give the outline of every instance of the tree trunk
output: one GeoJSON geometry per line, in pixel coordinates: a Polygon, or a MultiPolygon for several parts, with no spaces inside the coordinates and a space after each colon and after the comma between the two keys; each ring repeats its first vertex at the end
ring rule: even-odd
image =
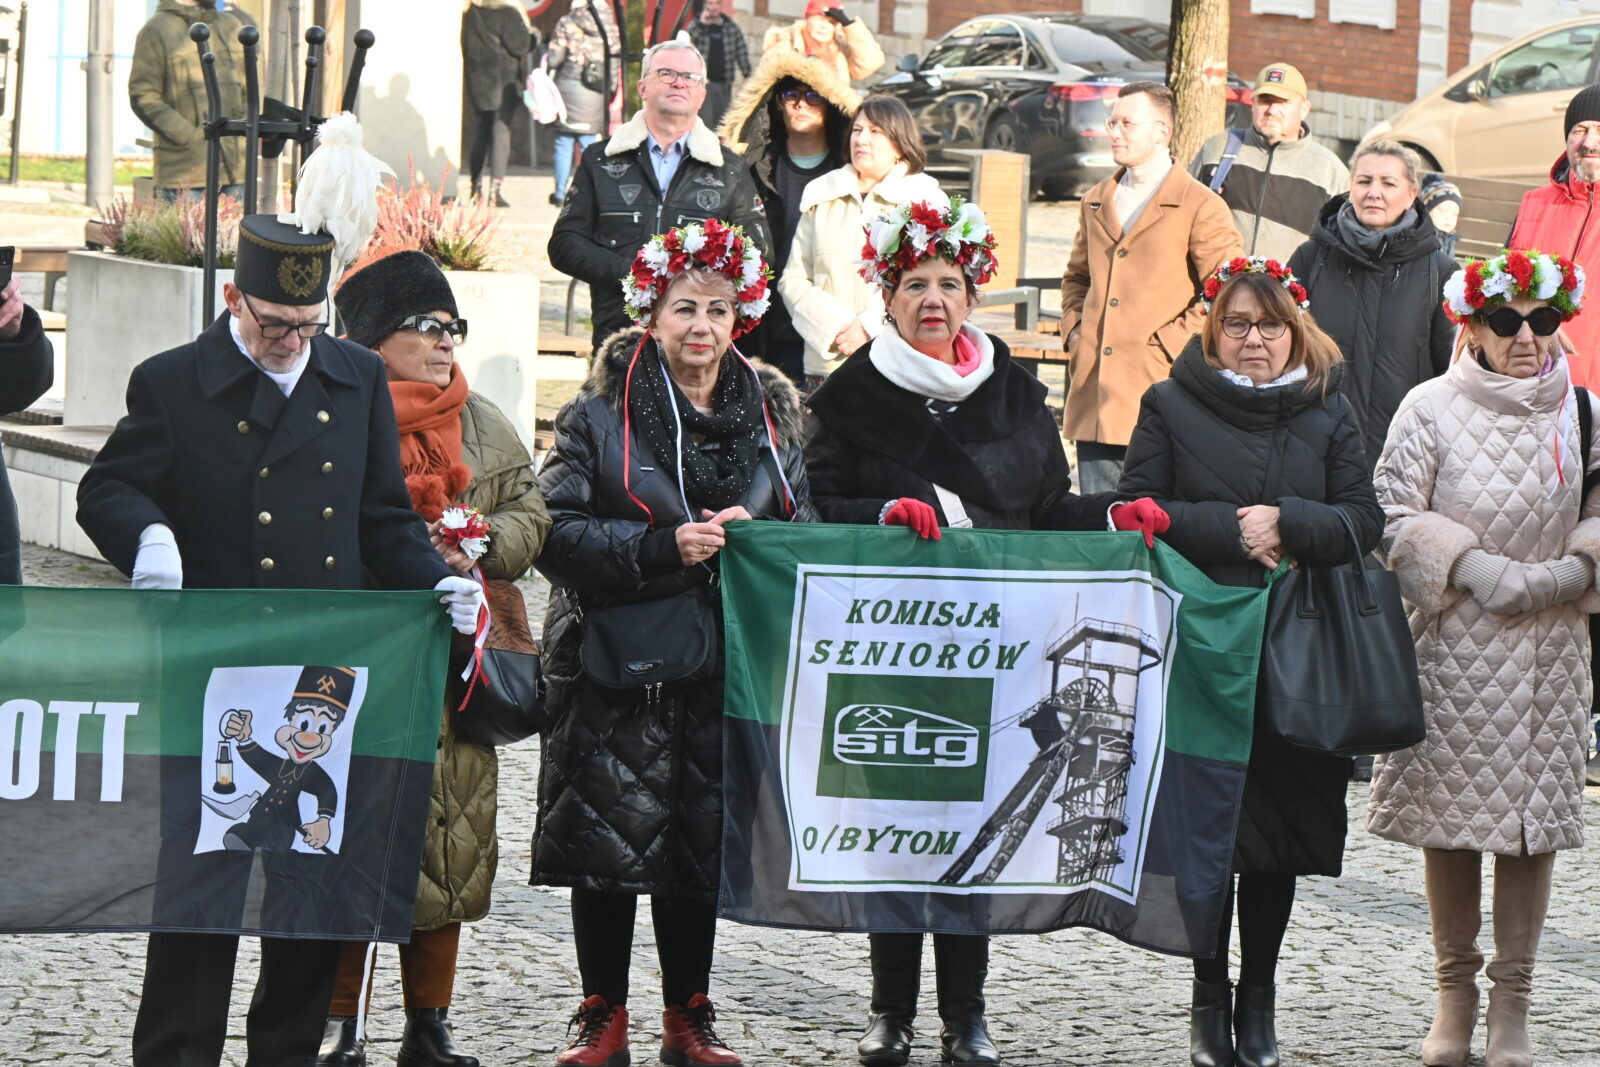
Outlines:
{"type": "Polygon", "coordinates": [[[1171,145],[1172,154],[1181,166],[1187,167],[1206,140],[1224,128],[1229,26],[1229,0],[1172,0],[1168,83],[1176,98],[1176,124],[1171,145]]]}

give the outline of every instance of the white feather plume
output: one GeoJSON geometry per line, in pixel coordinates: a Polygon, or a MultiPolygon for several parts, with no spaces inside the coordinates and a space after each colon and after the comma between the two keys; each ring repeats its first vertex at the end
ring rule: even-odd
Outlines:
{"type": "Polygon", "coordinates": [[[280,216],[280,221],[297,225],[304,234],[326,231],[335,241],[334,256],[340,267],[353,261],[363,251],[376,227],[378,214],[377,194],[385,175],[394,177],[394,170],[363,148],[363,130],[353,113],[345,112],[329,117],[318,129],[315,148],[301,168],[293,216],[280,216]]]}

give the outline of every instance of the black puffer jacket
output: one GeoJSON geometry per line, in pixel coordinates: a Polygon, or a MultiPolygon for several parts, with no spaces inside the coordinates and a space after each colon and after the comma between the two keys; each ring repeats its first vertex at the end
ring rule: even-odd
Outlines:
{"type": "MultiPolygon", "coordinates": [[[[638,694],[600,687],[582,673],[579,658],[582,639],[581,597],[590,607],[607,596],[668,593],[682,587],[697,568],[683,568],[675,548],[674,529],[686,519],[678,488],[637,433],[629,441],[630,491],[656,516],[653,529],[623,486],[623,381],[641,333],[631,329],[610,338],[597,355],[587,383],[558,415],[556,444],[540,471],[539,484],[554,523],[536,566],[554,586],[543,631],[542,662],[551,724],[543,738],[531,882],[606,890],[714,898],[720,873],[723,680],[720,663],[713,679],[680,688],[648,703],[638,694]]],[[[757,364],[780,447],[782,468],[795,496],[794,521],[814,521],[800,448],[802,424],[798,395],[786,378],[765,364],[757,364]]],[[[762,448],[761,465],[741,503],[755,518],[790,520],[772,452],[762,448]]]]}
{"type": "MultiPolygon", "coordinates": [[[[995,367],[990,377],[950,413],[936,419],[924,398],[891,382],[872,364],[869,345],[846,360],[810,398],[812,418],[805,452],[816,508],[825,522],[875,525],[886,501],[909,496],[935,507],[942,525],[949,525],[933,489],[935,482],[958,495],[976,529],[1106,529],[1107,509],[1123,496],[1113,493],[1084,496],[1074,494],[1058,426],[1044,402],[1046,387],[1011,360],[1006,343],[993,337],[995,367]]],[[[886,343],[886,333],[872,343],[886,343]]]]}
{"type": "Polygon", "coordinates": [[[1449,364],[1455,328],[1442,308],[1442,287],[1459,267],[1443,250],[1427,211],[1418,208],[1414,225],[1390,239],[1375,259],[1348,242],[1337,224],[1337,213],[1350,198],[1344,193],[1325,204],[1310,238],[1292,255],[1288,266],[1307,288],[1315,321],[1338,343],[1347,365],[1340,389],[1350,398],[1363,430],[1367,470],[1374,469],[1394,414],[1405,395],[1419,383],[1443,373],[1449,364]]]}
{"type": "MultiPolygon", "coordinates": [[[[1348,400],[1335,391],[1324,402],[1319,391],[1293,385],[1251,390],[1226,380],[1206,362],[1196,337],[1175,362],[1171,377],[1147,390],[1128,450],[1120,490],[1128,496],[1152,496],[1171,516],[1171,529],[1161,537],[1217,583],[1239,586],[1263,586],[1265,568],[1248,559],[1241,545],[1237,509],[1265,503],[1280,507],[1279,530],[1288,553],[1303,566],[1333,566],[1355,558],[1335,507],[1350,517],[1364,554],[1377,546],[1384,522],[1363,451],[1360,431],[1348,400]]],[[[1345,797],[1350,760],[1304,753],[1256,732],[1248,768],[1235,852],[1235,869],[1245,873],[1340,874],[1346,824],[1345,797]]]]}

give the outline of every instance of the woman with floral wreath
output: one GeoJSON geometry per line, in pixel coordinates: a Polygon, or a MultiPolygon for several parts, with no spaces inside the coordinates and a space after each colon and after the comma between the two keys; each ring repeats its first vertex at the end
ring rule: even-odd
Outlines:
{"type": "Polygon", "coordinates": [[[1534,1061],[1527,1026],[1534,963],[1551,890],[1555,853],[1583,845],[1582,793],[1591,684],[1588,614],[1600,609],[1594,578],[1600,555],[1600,497],[1585,495],[1600,453],[1586,442],[1595,415],[1592,396],[1572,388],[1558,329],[1583,306],[1584,270],[1563,257],[1528,251],[1507,251],[1455,274],[1445,286],[1447,308],[1462,330],[1447,374],[1411,390],[1396,414],[1377,470],[1377,489],[1387,517],[1382,551],[1409,601],[1427,723],[1423,742],[1377,760],[1367,817],[1369,831],[1422,849],[1439,993],[1436,1016],[1421,1048],[1425,1065],[1465,1065],[1478,1015],[1483,853],[1494,855],[1493,958],[1489,963],[1486,1067],[1527,1067],[1534,1061]]]}
{"type": "MultiPolygon", "coordinates": [[[[1171,515],[1172,529],[1162,538],[1219,584],[1260,587],[1283,560],[1322,568],[1347,563],[1376,546],[1383,522],[1364,455],[1361,427],[1350,402],[1337,388],[1340,350],[1307,313],[1306,292],[1293,274],[1274,259],[1237,257],[1203,283],[1204,326],[1173,364],[1171,377],[1145,391],[1119,488],[1126,495],[1149,495],[1171,515]],[[1354,527],[1359,546],[1351,546],[1343,520],[1354,527]]],[[[1232,867],[1238,879],[1221,912],[1215,957],[1195,960],[1190,1021],[1193,1067],[1277,1067],[1280,1061],[1275,1031],[1275,974],[1300,875],[1339,876],[1344,848],[1349,760],[1300,750],[1257,730],[1247,766],[1232,867]],[[1236,898],[1242,963],[1236,997],[1229,979],[1229,953],[1236,898]]]]}
{"type": "Polygon", "coordinates": [[[639,251],[623,284],[624,303],[641,329],[622,330],[599,346],[586,384],[557,416],[555,444],[538,477],[555,524],[537,566],[553,586],[543,634],[548,726],[543,738],[531,882],[571,887],[574,938],[584,997],[573,1020],[577,1032],[556,1063],[612,1067],[628,1064],[629,967],[638,895],[650,895],[665,1006],[660,1059],[675,1066],[742,1063],[717,1035],[709,992],[720,870],[723,689],[718,559],[731,520],[814,521],[801,454],[802,418],[797,392],[781,372],[745,359],[731,343],[757,323],[769,305],[770,271],[740,229],[710,219],[655,237],[639,251]]]}
{"type": "MultiPolygon", "coordinates": [[[[892,208],[869,222],[861,276],[879,292],[886,313],[877,336],[846,360],[809,399],[815,417],[805,452],[819,515],[828,522],[906,526],[922,538],[940,539],[940,526],[1027,530],[1142,530],[1147,543],[1166,526],[1166,516],[1147,499],[1125,502],[1117,494],[1075,495],[1057,424],[1045,405],[1045,387],[1011,359],[1005,343],[965,322],[977,303],[977,289],[995,273],[995,242],[977,205],[941,200],[892,208]]],[[[988,938],[936,933],[933,938],[943,1060],[960,1066],[1001,1062],[984,1020],[988,938]]],[[[873,981],[869,1028],[858,1044],[859,1060],[870,1067],[907,1063],[920,985],[923,935],[917,931],[870,934],[873,981]]]]}

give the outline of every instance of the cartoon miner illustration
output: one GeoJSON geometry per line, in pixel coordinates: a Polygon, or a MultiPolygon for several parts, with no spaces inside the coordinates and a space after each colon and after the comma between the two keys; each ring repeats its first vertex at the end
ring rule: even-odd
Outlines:
{"type": "Polygon", "coordinates": [[[240,758],[269,784],[259,798],[253,794],[225,806],[205,798],[208,805],[226,817],[239,818],[248,810],[248,818],[226,831],[223,843],[228,850],[290,850],[297,831],[313,849],[325,849],[331,836],[331,820],[337,811],[338,793],[332,778],[314,762],[333,749],[333,735],[343,721],[354,692],[356,671],[342,667],[306,666],[284,711],[285,724],[274,733],[274,740],[288,758],[281,758],[263,749],[252,738],[252,710],[230,709],[223,722],[222,735],[236,741],[240,758]],[[298,796],[306,792],[316,799],[317,818],[302,825],[298,796]]]}

